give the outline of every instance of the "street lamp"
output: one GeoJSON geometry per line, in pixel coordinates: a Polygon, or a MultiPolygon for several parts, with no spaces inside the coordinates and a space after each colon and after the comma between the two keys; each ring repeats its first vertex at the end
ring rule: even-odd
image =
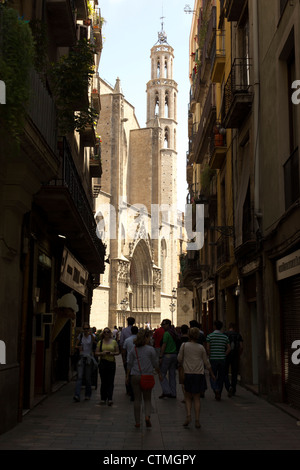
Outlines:
{"type": "Polygon", "coordinates": [[[171,320],[173,326],[173,314],[176,309],[176,290],[174,287],[172,290],[172,299],[170,305],[169,305],[171,313],[171,320]]]}

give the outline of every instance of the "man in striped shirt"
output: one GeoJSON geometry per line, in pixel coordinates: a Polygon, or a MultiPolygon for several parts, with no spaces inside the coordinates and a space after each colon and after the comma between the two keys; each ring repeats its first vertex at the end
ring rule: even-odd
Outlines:
{"type": "Polygon", "coordinates": [[[216,378],[216,382],[211,379],[211,386],[215,394],[215,398],[219,401],[221,397],[223,386],[225,376],[226,364],[225,360],[227,355],[230,351],[230,348],[228,336],[222,333],[223,322],[217,320],[214,324],[215,325],[215,329],[212,333],[208,335],[206,339],[207,343],[207,350],[213,372],[216,378]]]}

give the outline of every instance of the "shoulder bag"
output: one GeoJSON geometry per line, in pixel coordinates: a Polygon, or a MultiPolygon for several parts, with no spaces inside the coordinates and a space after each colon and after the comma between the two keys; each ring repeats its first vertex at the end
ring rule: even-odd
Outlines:
{"type": "Polygon", "coordinates": [[[138,356],[137,349],[135,346],[135,350],[137,358],[139,369],[141,373],[140,386],[141,389],[144,390],[150,390],[154,387],[155,383],[155,380],[153,375],[149,374],[142,374],[142,373],[138,356]]]}

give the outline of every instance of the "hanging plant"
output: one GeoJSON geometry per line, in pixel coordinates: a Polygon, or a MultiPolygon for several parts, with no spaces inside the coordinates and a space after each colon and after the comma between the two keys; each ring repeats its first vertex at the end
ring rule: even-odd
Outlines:
{"type": "Polygon", "coordinates": [[[29,99],[30,90],[29,79],[30,70],[33,65],[34,49],[34,43],[29,23],[18,17],[18,13],[14,9],[10,8],[3,4],[0,4],[0,79],[5,83],[6,89],[6,105],[0,106],[0,122],[1,128],[10,133],[18,141],[23,130],[25,121],[26,109],[29,99]]]}
{"type": "Polygon", "coordinates": [[[36,19],[30,20],[29,24],[31,29],[34,43],[34,67],[36,71],[37,71],[41,78],[44,78],[47,71],[49,65],[47,52],[48,50],[48,43],[47,28],[46,23],[41,20],[36,19]]]}
{"type": "Polygon", "coordinates": [[[98,117],[98,113],[89,105],[88,101],[84,102],[83,97],[87,96],[88,86],[90,85],[94,71],[94,56],[95,52],[94,48],[86,39],[82,39],[70,50],[68,55],[62,56],[57,62],[52,64],[49,75],[52,85],[53,94],[55,98],[58,112],[59,127],[62,135],[75,130],[79,131],[83,130],[86,126],[94,124],[98,117]]]}

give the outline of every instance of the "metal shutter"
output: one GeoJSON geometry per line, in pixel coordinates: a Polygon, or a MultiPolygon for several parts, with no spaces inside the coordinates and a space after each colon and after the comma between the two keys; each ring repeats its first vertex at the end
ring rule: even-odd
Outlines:
{"type": "Polygon", "coordinates": [[[293,341],[300,340],[300,275],[292,277],[283,282],[282,289],[283,328],[284,352],[284,376],[286,398],[287,402],[292,405],[300,408],[300,365],[292,364],[291,357],[294,351],[291,347],[293,341]]]}

